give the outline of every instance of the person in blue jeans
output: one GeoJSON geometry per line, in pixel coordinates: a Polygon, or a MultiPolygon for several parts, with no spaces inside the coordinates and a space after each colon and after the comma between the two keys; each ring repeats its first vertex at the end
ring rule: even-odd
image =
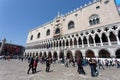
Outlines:
{"type": "Polygon", "coordinates": [[[92,77],[96,77],[97,76],[96,71],[97,73],[96,66],[97,68],[97,63],[95,59],[90,58],[89,60],[89,64],[91,69],[91,75],[92,77]]]}

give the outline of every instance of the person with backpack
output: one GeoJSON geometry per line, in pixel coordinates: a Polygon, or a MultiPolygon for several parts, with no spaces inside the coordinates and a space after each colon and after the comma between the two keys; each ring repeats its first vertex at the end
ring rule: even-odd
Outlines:
{"type": "Polygon", "coordinates": [[[36,73],[36,71],[39,59],[38,61],[38,57],[36,57],[33,64],[34,68],[33,69],[34,73],[36,73]]]}
{"type": "Polygon", "coordinates": [[[77,70],[79,74],[84,74],[85,75],[86,74],[83,68],[82,63],[82,58],[78,58],[77,60],[78,70],[77,70]]]}
{"type": "Polygon", "coordinates": [[[27,72],[28,75],[29,73],[29,72],[32,68],[32,73],[34,73],[33,69],[34,65],[33,67],[34,59],[33,57],[32,57],[29,64],[29,68],[27,72]]]}

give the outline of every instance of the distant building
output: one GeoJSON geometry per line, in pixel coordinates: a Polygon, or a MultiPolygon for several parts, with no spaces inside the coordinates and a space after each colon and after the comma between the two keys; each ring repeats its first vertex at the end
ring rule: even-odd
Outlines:
{"type": "Polygon", "coordinates": [[[0,50],[0,55],[11,56],[17,56],[15,55],[19,56],[22,56],[24,52],[25,49],[24,46],[13,44],[4,42],[4,39],[1,43],[0,41],[0,46],[1,52],[0,50]]]}
{"type": "Polygon", "coordinates": [[[92,57],[105,58],[109,58],[113,57],[116,58],[120,58],[120,17],[119,13],[117,9],[118,9],[115,3],[115,0],[94,0],[93,2],[89,2],[89,4],[85,4],[85,5],[72,11],[71,11],[64,15],[58,14],[58,16],[54,19],[49,22],[42,25],[36,28],[29,31],[26,43],[26,47],[24,55],[27,56],[39,56],[43,57],[60,58],[70,58],[85,57],[89,58],[92,57]]]}

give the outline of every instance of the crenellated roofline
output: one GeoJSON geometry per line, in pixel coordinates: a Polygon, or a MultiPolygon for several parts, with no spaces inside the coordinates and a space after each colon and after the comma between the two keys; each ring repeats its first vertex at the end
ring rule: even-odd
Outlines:
{"type": "Polygon", "coordinates": [[[65,15],[61,14],[57,15],[57,17],[52,20],[45,23],[37,27],[32,29],[33,30],[28,31],[30,32],[39,28],[46,26],[46,25],[51,23],[55,21],[53,20],[56,20],[58,16],[61,17],[65,17],[76,12],[81,10],[91,5],[101,1],[102,0],[93,0],[92,2],[90,1],[89,0],[88,4],[84,4],[84,6],[80,6],[80,7],[73,10],[74,11],[68,11],[70,12],[63,14],[65,15]]]}

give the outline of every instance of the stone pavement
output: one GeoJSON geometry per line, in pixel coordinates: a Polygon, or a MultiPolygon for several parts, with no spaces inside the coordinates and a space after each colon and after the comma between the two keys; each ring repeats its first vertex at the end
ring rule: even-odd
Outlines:
{"type": "Polygon", "coordinates": [[[37,73],[33,74],[29,74],[28,76],[27,72],[28,68],[28,64],[27,61],[23,61],[23,62],[17,60],[13,60],[9,61],[0,60],[0,80],[120,80],[120,69],[118,69],[115,67],[105,68],[105,70],[100,70],[100,75],[97,77],[91,77],[90,73],[90,69],[89,66],[84,67],[85,71],[88,74],[84,75],[79,75],[77,72],[77,67],[72,67],[71,64],[69,68],[67,68],[63,65],[59,64],[53,64],[51,65],[51,69],[50,71],[52,72],[46,73],[45,70],[45,64],[40,64],[40,63],[38,64],[37,73]]]}

